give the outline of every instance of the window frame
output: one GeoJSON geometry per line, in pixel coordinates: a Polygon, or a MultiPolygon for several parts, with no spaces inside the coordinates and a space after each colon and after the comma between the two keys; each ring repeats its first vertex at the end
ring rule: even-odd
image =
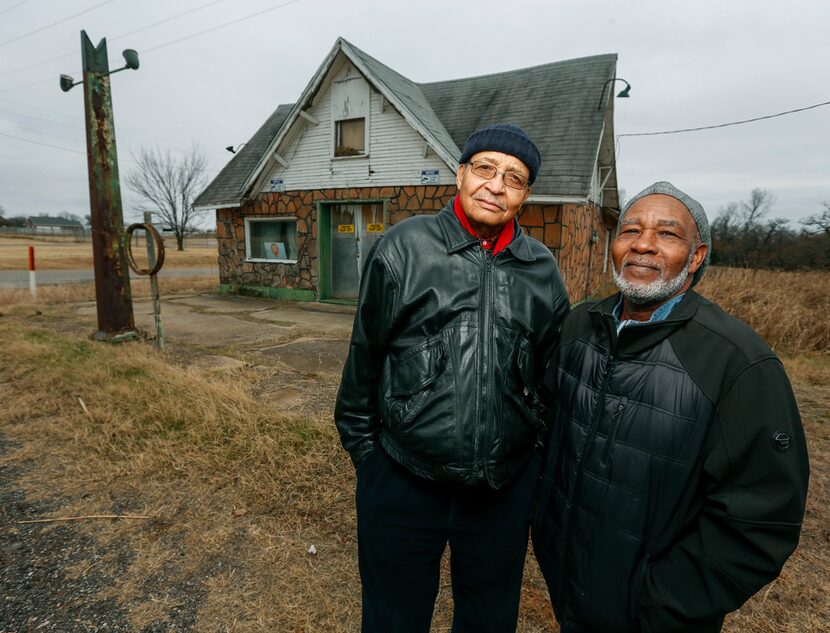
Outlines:
{"type": "Polygon", "coordinates": [[[369,156],[368,147],[368,115],[361,117],[354,117],[346,119],[336,119],[333,121],[332,134],[332,159],[346,159],[365,158],[369,156]],[[338,145],[338,133],[343,122],[362,120],[364,129],[363,132],[363,142],[364,146],[360,153],[339,155],[336,154],[338,145]]]}
{"type": "Polygon", "coordinates": [[[298,259],[271,259],[251,256],[251,232],[250,227],[252,223],[271,222],[294,222],[294,229],[295,251],[299,250],[296,243],[297,237],[297,229],[296,227],[298,219],[294,216],[282,217],[275,217],[244,217],[245,259],[246,262],[275,264],[275,263],[288,264],[297,264],[298,259]]]}

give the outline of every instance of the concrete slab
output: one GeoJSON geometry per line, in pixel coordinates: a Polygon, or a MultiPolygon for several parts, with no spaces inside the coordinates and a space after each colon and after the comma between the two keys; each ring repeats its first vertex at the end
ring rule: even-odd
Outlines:
{"type": "MultiPolygon", "coordinates": [[[[162,323],[168,344],[175,344],[176,340],[214,349],[239,345],[265,347],[295,342],[297,346],[270,353],[302,372],[339,371],[345,358],[352,326],[354,310],[347,306],[335,306],[334,311],[326,308],[319,310],[308,304],[231,295],[214,295],[206,294],[162,299],[161,312],[162,323]]],[[[136,326],[151,333],[155,332],[152,304],[146,300],[134,301],[133,307],[136,326]]],[[[76,313],[95,323],[96,311],[94,302],[78,306],[76,313]]]]}
{"type": "Polygon", "coordinates": [[[168,302],[179,305],[185,305],[199,308],[205,311],[223,313],[238,313],[259,311],[265,309],[272,309],[275,303],[264,299],[227,295],[196,295],[170,299],[168,302]]]}
{"type": "Polygon", "coordinates": [[[349,343],[348,339],[328,339],[304,337],[291,342],[262,349],[261,351],[264,355],[272,357],[300,372],[308,374],[316,374],[322,372],[341,373],[348,351],[349,343]]]}
{"type": "Polygon", "coordinates": [[[250,313],[251,317],[258,320],[282,323],[292,323],[298,328],[315,331],[331,336],[350,336],[354,317],[354,313],[336,313],[319,311],[298,307],[300,305],[280,304],[279,306],[265,310],[250,313]]]}
{"type": "Polygon", "coordinates": [[[197,357],[192,360],[191,365],[195,368],[210,373],[218,373],[243,369],[247,364],[243,361],[230,357],[219,355],[208,355],[197,357]]]}

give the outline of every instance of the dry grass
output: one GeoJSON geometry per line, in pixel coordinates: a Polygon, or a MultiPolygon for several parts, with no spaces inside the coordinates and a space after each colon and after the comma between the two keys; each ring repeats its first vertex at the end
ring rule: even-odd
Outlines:
{"type": "MultiPolygon", "coordinates": [[[[115,577],[109,592],[128,610],[135,630],[166,619],[169,608],[182,602],[188,581],[203,585],[205,593],[196,631],[325,633],[357,630],[360,596],[357,570],[352,468],[340,445],[331,420],[337,375],[298,376],[283,366],[271,366],[263,356],[238,351],[248,362],[245,368],[219,374],[195,368],[199,349],[177,351],[177,356],[156,354],[141,343],[111,346],[89,342],[66,325],[74,318],[62,302],[92,298],[70,294],[14,303],[0,322],[0,401],[0,430],[22,446],[0,462],[36,463],[22,482],[29,498],[63,498],[62,514],[137,513],[159,517],[149,522],[80,525],[105,548],[124,546],[136,552],[126,571],[116,572],[116,557],[105,557],[95,565],[115,577]],[[300,405],[282,404],[279,393],[303,391],[300,405]],[[316,557],[306,553],[312,543],[318,548],[316,557]],[[86,416],[77,398],[81,397],[91,414],[86,416]]],[[[826,502],[830,488],[830,355],[805,351],[782,356],[793,381],[807,432],[812,461],[811,489],[801,545],[778,579],[727,620],[726,632],[824,632],[830,611],[830,510],[826,502]]],[[[525,633],[557,632],[539,569],[531,557],[525,576],[519,631],[525,633]]],[[[703,291],[707,296],[736,296],[737,288],[761,298],[765,293],[745,288],[741,271],[714,271],[703,291]]],[[[433,631],[449,631],[451,596],[444,570],[433,631]]],[[[788,277],[790,285],[820,288],[826,277],[788,277]]],[[[71,573],[81,576],[89,570],[79,565],[71,573]]],[[[810,349],[811,339],[793,338],[810,349]]],[[[804,303],[812,311],[816,300],[804,303]]],[[[756,327],[786,327],[752,323],[756,327]]]]}
{"type": "Polygon", "coordinates": [[[250,620],[233,631],[294,631],[299,622],[307,622],[309,631],[350,630],[358,599],[354,583],[354,533],[349,486],[351,467],[341,450],[327,411],[309,415],[279,411],[279,404],[255,398],[253,385],[240,374],[214,375],[178,366],[139,343],[112,348],[40,328],[21,325],[0,330],[0,346],[4,351],[2,398],[15,403],[0,413],[3,431],[26,442],[13,459],[37,458],[44,451],[43,439],[48,437],[51,468],[32,472],[26,485],[47,495],[59,491],[70,500],[63,512],[86,514],[85,508],[111,506],[114,497],[134,506],[128,510],[160,517],[152,526],[96,531],[97,539],[122,539],[124,529],[132,531],[131,545],[141,552],[126,575],[121,576],[111,590],[118,600],[133,605],[132,616],[137,628],[158,616],[160,600],[174,600],[175,596],[145,595],[147,580],[162,568],[182,578],[208,576],[210,592],[206,608],[220,616],[230,603],[250,620]],[[312,543],[320,553],[314,558],[306,553],[312,543]],[[82,398],[92,416],[85,415],[77,398],[82,398]]]}
{"type": "MultiPolygon", "coordinates": [[[[28,270],[28,247],[31,243],[35,248],[36,270],[64,270],[91,269],[93,265],[92,242],[82,242],[52,241],[47,238],[40,238],[36,240],[29,238],[24,239],[2,236],[0,240],[0,270],[28,270]]],[[[185,241],[185,251],[177,251],[175,241],[167,241],[165,251],[165,267],[172,268],[203,267],[218,267],[218,251],[216,246],[207,246],[205,240],[197,240],[192,246],[185,241]]],[[[146,261],[146,247],[142,243],[133,247],[133,253],[140,266],[146,261]]]]}
{"type": "MultiPolygon", "coordinates": [[[[77,283],[75,284],[52,284],[38,286],[36,299],[32,297],[28,288],[0,288],[0,310],[35,310],[48,306],[91,301],[95,300],[95,283],[77,283]]],[[[168,277],[159,280],[159,291],[162,297],[172,294],[187,294],[213,292],[218,288],[218,278],[210,277],[168,277]]],[[[130,287],[134,299],[150,297],[150,281],[146,279],[131,280],[130,287]]]]}
{"type": "Polygon", "coordinates": [[[696,290],[722,307],[731,314],[751,325],[774,350],[795,353],[811,351],[830,352],[830,327],[828,323],[830,312],[830,272],[822,271],[798,272],[782,272],[714,267],[708,271],[696,290]]]}

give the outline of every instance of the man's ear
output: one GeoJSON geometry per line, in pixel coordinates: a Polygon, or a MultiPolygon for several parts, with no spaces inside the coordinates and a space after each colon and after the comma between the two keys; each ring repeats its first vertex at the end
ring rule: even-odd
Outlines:
{"type": "Polygon", "coordinates": [[[530,196],[532,192],[531,187],[527,186],[525,190],[524,194],[520,207],[524,205],[527,200],[530,196]]]}
{"type": "Polygon", "coordinates": [[[460,191],[464,173],[465,164],[460,164],[456,172],[456,185],[458,190],[460,191]]]}
{"type": "Polygon", "coordinates": [[[700,243],[695,250],[692,260],[689,266],[689,272],[693,274],[698,270],[703,263],[709,250],[709,246],[704,243],[700,243]]]}

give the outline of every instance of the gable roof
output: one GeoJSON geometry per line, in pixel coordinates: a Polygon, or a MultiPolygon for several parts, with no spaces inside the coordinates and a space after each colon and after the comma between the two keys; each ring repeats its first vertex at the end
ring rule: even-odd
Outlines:
{"type": "Polygon", "coordinates": [[[606,54],[553,63],[489,75],[432,83],[422,84],[421,89],[445,127],[461,147],[474,131],[486,125],[504,122],[513,123],[523,128],[538,146],[542,157],[542,164],[533,189],[534,194],[553,195],[588,195],[601,141],[608,93],[613,91],[604,84],[615,75],[617,54],[606,54]],[[480,103],[482,107],[469,107],[480,103]]]}
{"type": "Polygon", "coordinates": [[[482,76],[438,82],[418,84],[399,74],[340,37],[295,104],[281,105],[243,148],[193,202],[197,209],[239,205],[257,180],[273,161],[273,154],[303,110],[313,100],[338,54],[342,52],[375,88],[426,141],[436,154],[454,171],[463,146],[472,131],[490,123],[509,122],[524,128],[537,144],[542,156],[542,165],[533,189],[535,195],[588,196],[602,137],[606,111],[614,103],[605,82],[615,76],[617,54],[605,54],[482,76]]]}
{"type": "Polygon", "coordinates": [[[381,92],[401,113],[408,121],[413,118],[428,132],[427,140],[433,146],[438,145],[436,153],[446,161],[454,170],[457,166],[461,151],[460,146],[448,132],[442,121],[436,114],[430,102],[426,97],[421,86],[401,75],[341,38],[344,51],[360,70],[374,79],[373,83],[382,85],[385,89],[381,92]]]}
{"type": "Polygon", "coordinates": [[[244,195],[243,187],[256,167],[291,111],[295,104],[282,104],[272,113],[266,121],[244,146],[240,149],[194,201],[194,207],[198,208],[202,207],[215,208],[226,206],[237,206],[244,195]]]}
{"type": "Polygon", "coordinates": [[[28,219],[32,226],[47,226],[71,228],[83,228],[83,224],[78,221],[60,217],[42,216],[30,216],[28,219]]]}

